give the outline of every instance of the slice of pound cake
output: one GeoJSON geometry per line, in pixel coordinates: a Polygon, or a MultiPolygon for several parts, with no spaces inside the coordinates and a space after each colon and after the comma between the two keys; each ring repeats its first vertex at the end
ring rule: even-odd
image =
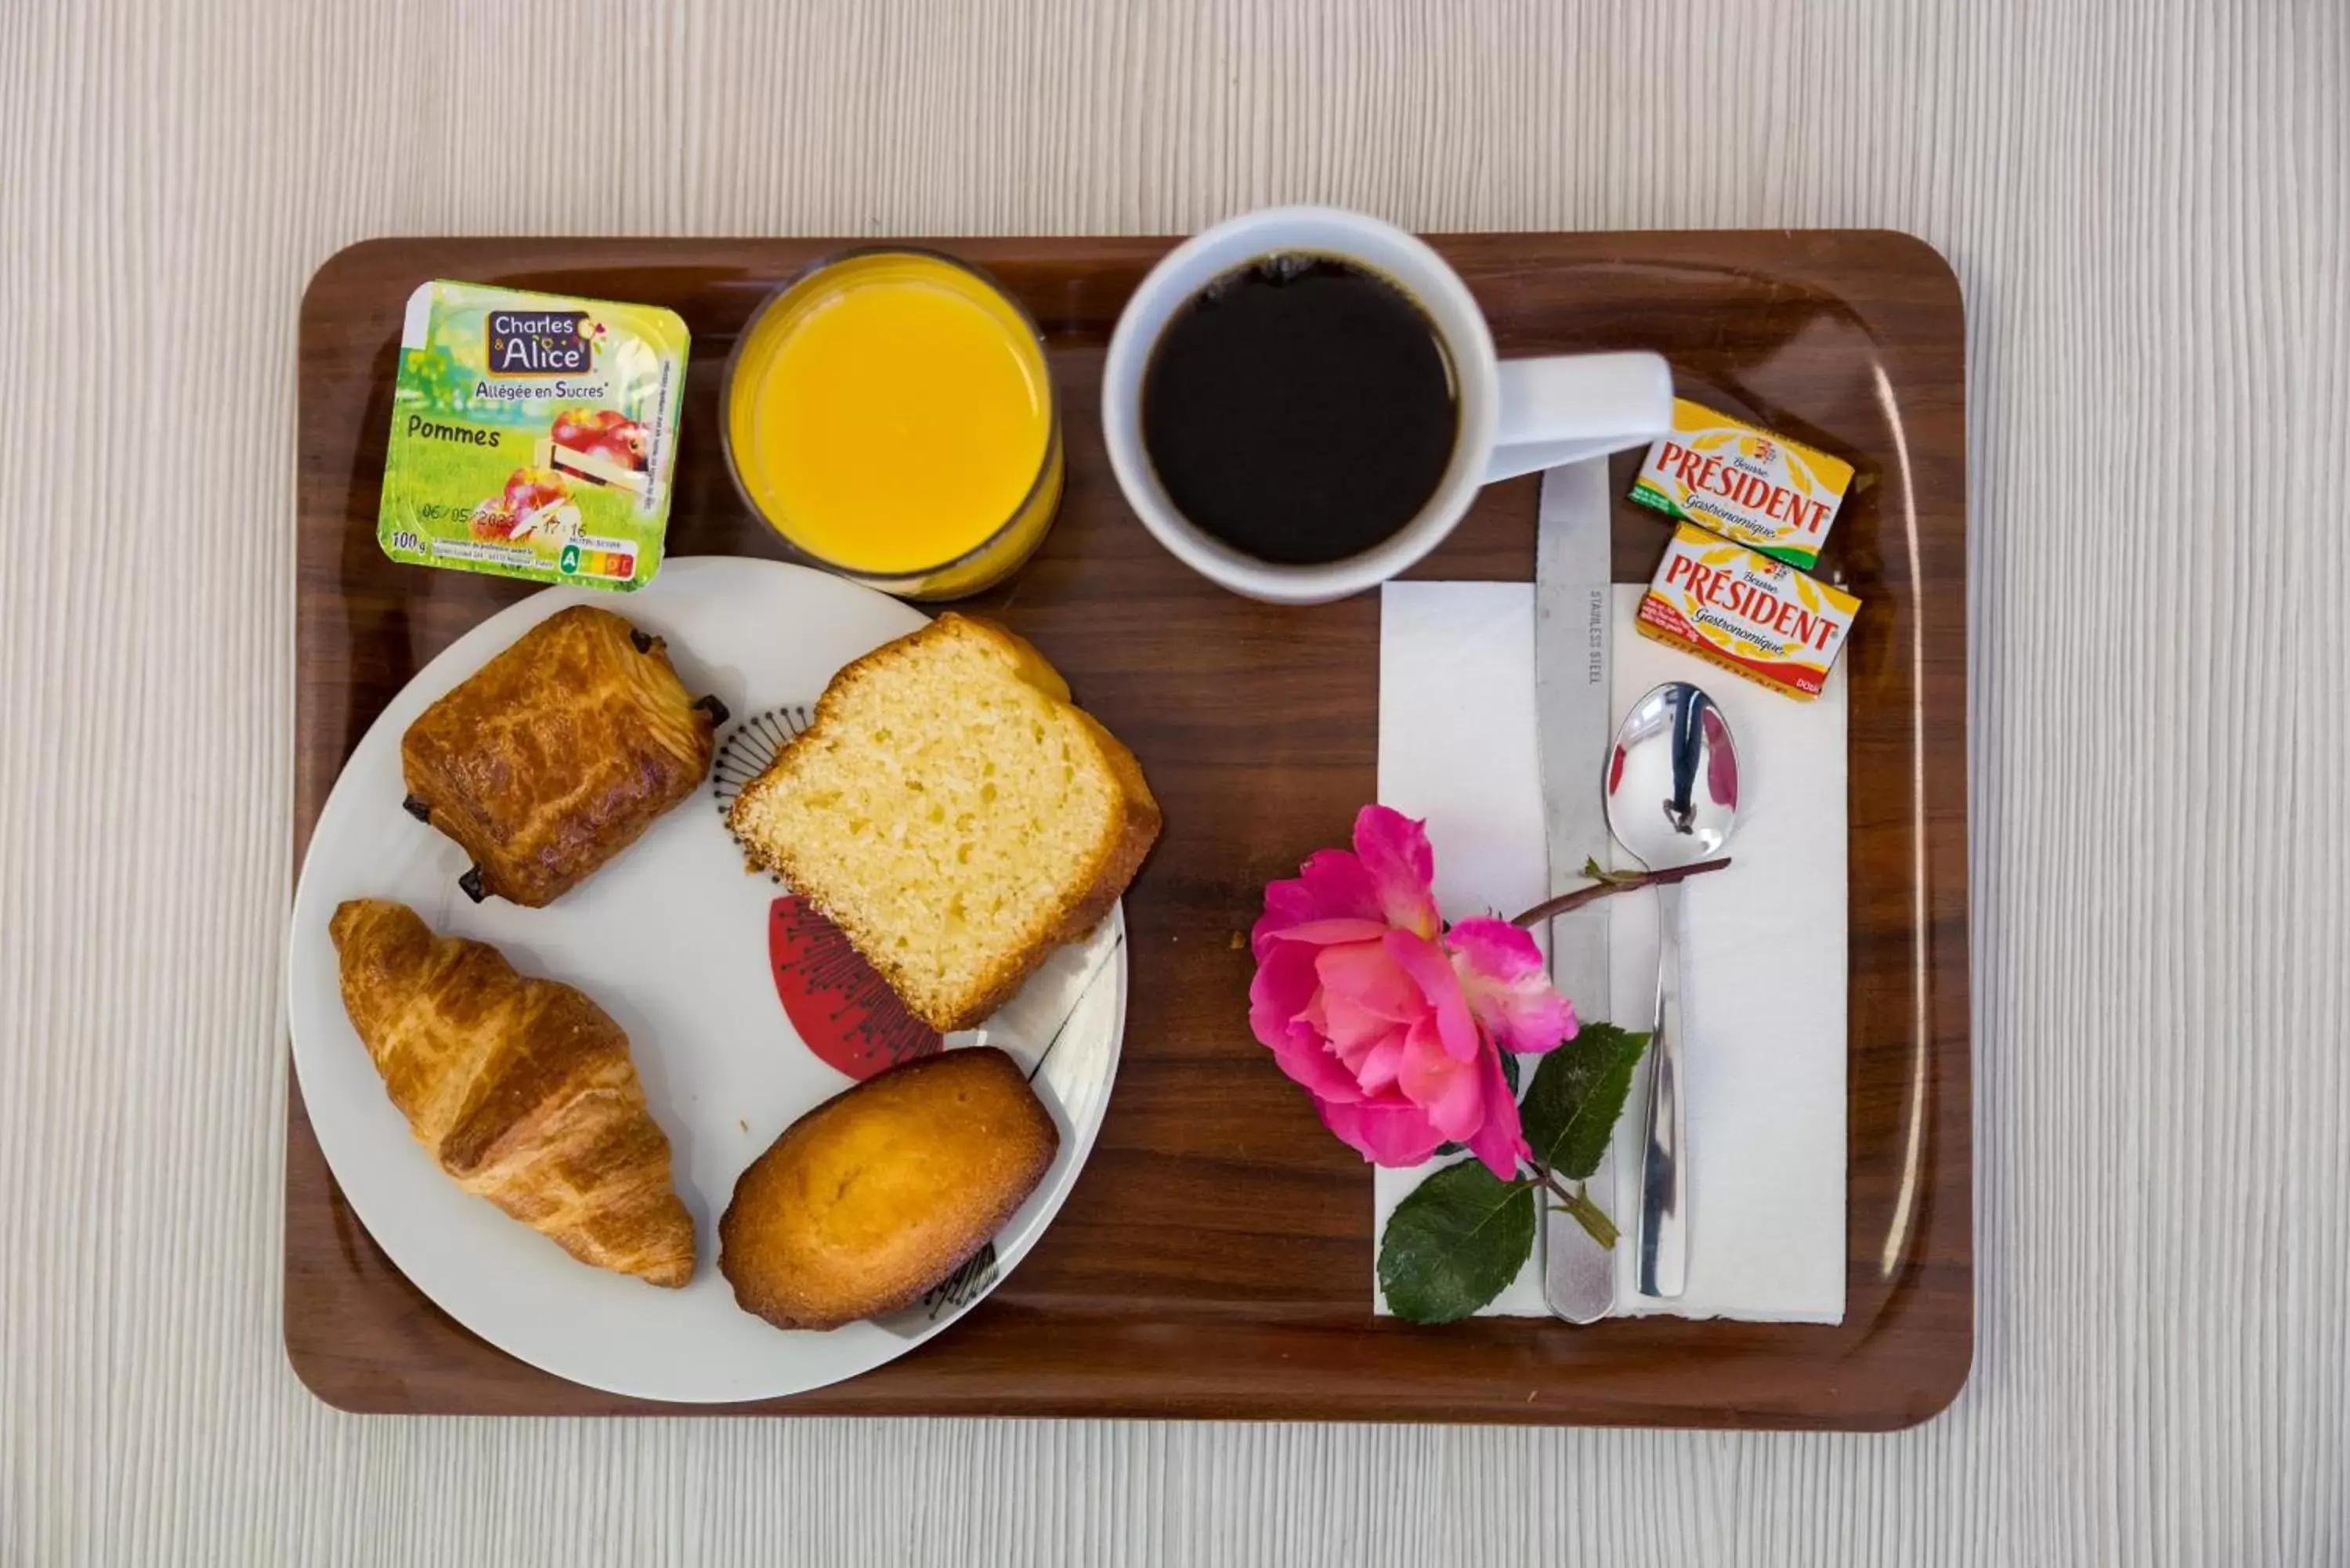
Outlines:
{"type": "Polygon", "coordinates": [[[1066,682],[1029,644],[995,625],[951,613],[843,668],[817,703],[814,723],[737,797],[728,820],[747,849],[833,920],[919,1016],[941,1032],[972,1027],[1002,1004],[1055,946],[1082,938],[1112,909],[1156,838],[1162,817],[1132,753],[1070,701],[1066,682]]]}

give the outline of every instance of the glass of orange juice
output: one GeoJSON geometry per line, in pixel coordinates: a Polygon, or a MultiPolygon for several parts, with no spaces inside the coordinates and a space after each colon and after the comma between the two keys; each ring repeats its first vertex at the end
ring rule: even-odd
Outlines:
{"type": "Polygon", "coordinates": [[[728,466],[745,502],[802,557],[858,581],[905,598],[944,599],[972,594],[1000,580],[1025,561],[1048,531],[1064,489],[1064,453],[1056,402],[1039,330],[1020,306],[979,269],[936,252],[881,247],[829,257],[779,289],[753,316],[733,350],[723,393],[728,466]]]}

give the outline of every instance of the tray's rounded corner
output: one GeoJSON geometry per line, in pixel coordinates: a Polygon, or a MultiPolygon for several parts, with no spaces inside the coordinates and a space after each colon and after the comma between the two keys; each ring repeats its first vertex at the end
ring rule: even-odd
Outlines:
{"type": "Polygon", "coordinates": [[[335,308],[321,304],[323,298],[333,292],[346,272],[368,273],[373,256],[411,243],[397,236],[376,236],[347,244],[320,262],[306,281],[300,300],[299,319],[302,337],[308,337],[313,322],[320,310],[335,308]]]}
{"type": "Polygon", "coordinates": [[[329,1363],[315,1359],[313,1354],[299,1346],[290,1333],[281,1332],[279,1341],[285,1362],[294,1377],[317,1401],[331,1408],[349,1415],[369,1415],[381,1413],[378,1408],[356,1399],[338,1381],[329,1363]]]}
{"type": "MultiPolygon", "coordinates": [[[[302,1332],[300,1326],[331,1309],[317,1294],[317,1276],[297,1266],[293,1229],[299,1222],[295,1193],[299,1178],[296,1163],[311,1137],[296,1082],[289,1071],[287,1088],[288,1119],[286,1182],[287,1233],[280,1276],[278,1341],[286,1368],[312,1397],[328,1407],[351,1415],[388,1414],[398,1410],[367,1396],[370,1380],[364,1373],[355,1378],[349,1363],[317,1343],[317,1335],[302,1332]]],[[[331,1188],[332,1179],[314,1142],[306,1152],[331,1188]]]]}
{"type": "Polygon", "coordinates": [[[1883,1429],[1890,1433],[1918,1428],[1941,1416],[1953,1406],[1970,1381],[1975,1356],[1976,1339],[1971,1314],[1964,1334],[1941,1346],[1915,1388],[1911,1399],[1883,1429]]]}
{"type": "Polygon", "coordinates": [[[1964,289],[1954,265],[1943,251],[1922,236],[1906,230],[1885,228],[1869,232],[1904,262],[1905,267],[1928,286],[1948,296],[1942,302],[1963,320],[1965,310],[1964,289]]]}

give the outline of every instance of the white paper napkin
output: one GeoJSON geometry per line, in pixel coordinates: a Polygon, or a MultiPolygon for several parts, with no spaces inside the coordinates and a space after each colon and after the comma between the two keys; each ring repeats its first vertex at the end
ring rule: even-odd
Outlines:
{"type": "MultiPolygon", "coordinates": [[[[1738,746],[1742,805],[1728,869],[1687,884],[1683,959],[1692,1231],[1687,1292],[1678,1303],[1646,1302],[1634,1291],[1631,1255],[1641,1094],[1638,1086],[1618,1128],[1617,1312],[1801,1322],[1840,1323],[1845,1309],[1846,951],[1845,680],[1839,670],[1815,702],[1799,703],[1636,634],[1638,586],[1617,585],[1611,655],[1613,718],[1656,684],[1678,678],[1700,682],[1721,706],[1738,746]]],[[[1436,893],[1446,918],[1519,912],[1545,896],[1547,874],[1534,726],[1532,585],[1405,582],[1383,589],[1378,791],[1381,802],[1427,822],[1436,857],[1436,893]]],[[[1645,1030],[1653,1015],[1657,938],[1654,898],[1638,891],[1609,899],[1613,995],[1605,1012],[1575,997],[1579,1011],[1645,1030]]],[[[1544,1314],[1538,1255],[1486,1313],[1544,1314]]],[[[1376,1172],[1378,1228],[1432,1166],[1376,1172]]]]}

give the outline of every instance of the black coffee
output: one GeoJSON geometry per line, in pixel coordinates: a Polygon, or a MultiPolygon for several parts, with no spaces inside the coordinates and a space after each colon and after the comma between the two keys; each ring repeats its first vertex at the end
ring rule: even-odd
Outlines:
{"type": "Polygon", "coordinates": [[[1143,438],[1157,474],[1177,509],[1199,527],[1253,557],[1274,564],[1323,564],[1355,556],[1389,537],[1418,514],[1440,483],[1456,442],[1457,415],[1451,374],[1433,325],[1408,295],[1380,277],[1340,261],[1308,256],[1274,256],[1221,278],[1184,306],[1163,330],[1146,375],[1142,403],[1143,438]]]}

